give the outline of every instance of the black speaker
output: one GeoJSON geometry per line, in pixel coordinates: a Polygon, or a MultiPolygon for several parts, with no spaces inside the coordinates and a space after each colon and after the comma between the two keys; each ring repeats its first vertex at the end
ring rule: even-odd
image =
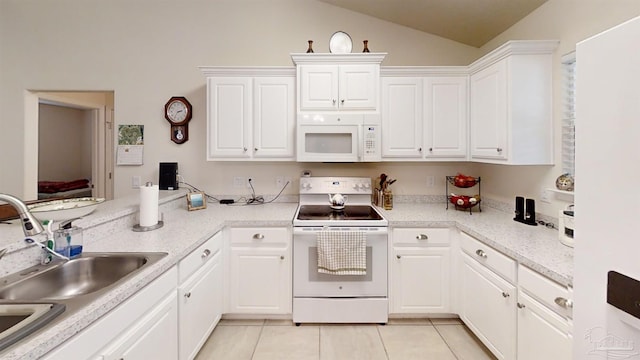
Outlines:
{"type": "Polygon", "coordinates": [[[514,220],[519,222],[523,222],[525,217],[525,201],[524,197],[518,196],[516,196],[515,201],[515,216],[514,220]]]}
{"type": "Polygon", "coordinates": [[[178,162],[173,162],[169,163],[159,163],[159,190],[175,190],[179,189],[177,176],[178,174],[178,162]]]}

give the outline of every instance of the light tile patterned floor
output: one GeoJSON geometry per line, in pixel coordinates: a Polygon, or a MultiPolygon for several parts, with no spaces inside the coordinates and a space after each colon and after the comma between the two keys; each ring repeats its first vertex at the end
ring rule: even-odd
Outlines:
{"type": "Polygon", "coordinates": [[[442,360],[489,360],[496,359],[489,352],[459,319],[391,319],[387,325],[304,324],[298,328],[289,320],[222,320],[198,354],[196,360],[222,359],[245,360],[280,360],[285,359],[308,360],[353,360],[400,359],[404,360],[417,359],[442,360]]]}

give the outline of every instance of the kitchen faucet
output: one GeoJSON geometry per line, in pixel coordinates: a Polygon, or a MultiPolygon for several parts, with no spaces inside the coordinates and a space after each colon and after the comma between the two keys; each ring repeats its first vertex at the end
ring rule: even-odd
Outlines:
{"type": "Polygon", "coordinates": [[[25,236],[32,236],[44,232],[44,229],[41,224],[29,211],[25,203],[16,197],[12,196],[12,195],[0,193],[0,200],[6,202],[15,208],[20,218],[25,236]]]}

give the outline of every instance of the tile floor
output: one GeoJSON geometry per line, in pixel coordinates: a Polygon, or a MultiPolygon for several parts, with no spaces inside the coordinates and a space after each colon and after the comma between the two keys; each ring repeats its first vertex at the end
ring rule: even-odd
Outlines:
{"type": "Polygon", "coordinates": [[[310,359],[337,360],[344,359],[354,360],[359,359],[375,360],[379,359],[482,360],[495,358],[466,327],[459,319],[391,319],[387,325],[304,324],[297,327],[289,320],[222,320],[207,341],[195,360],[224,359],[252,360],[289,359],[303,360],[310,359]]]}

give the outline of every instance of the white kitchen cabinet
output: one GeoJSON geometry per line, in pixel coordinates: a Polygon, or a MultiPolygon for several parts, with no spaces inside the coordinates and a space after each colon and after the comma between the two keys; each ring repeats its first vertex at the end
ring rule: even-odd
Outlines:
{"type": "Polygon", "coordinates": [[[520,165],[553,165],[552,79],[553,52],[557,46],[558,41],[513,41],[505,44],[481,59],[470,65],[470,155],[472,161],[520,165]]]}
{"type": "Polygon", "coordinates": [[[395,228],[392,233],[393,245],[389,260],[391,271],[389,286],[390,290],[390,313],[407,314],[423,314],[450,313],[451,279],[451,257],[449,243],[449,229],[411,229],[395,228]]]}
{"type": "Polygon", "coordinates": [[[157,359],[163,359],[172,360],[178,358],[178,338],[176,289],[178,276],[177,267],[173,267],[128,299],[69,340],[46,354],[43,358],[48,360],[61,359],[102,359],[106,358],[157,359]]]}
{"type": "Polygon", "coordinates": [[[232,69],[207,67],[202,69],[207,77],[207,160],[250,160],[254,161],[265,160],[294,160],[295,128],[295,77],[293,69],[261,68],[232,69]]]}
{"type": "Polygon", "coordinates": [[[565,360],[571,359],[572,349],[572,325],[569,319],[572,315],[573,304],[571,291],[566,287],[559,284],[526,267],[519,265],[518,270],[518,329],[517,346],[518,360],[552,359],[565,360]],[[544,344],[543,348],[539,344],[544,344]]]}
{"type": "Polygon", "coordinates": [[[431,76],[425,79],[424,94],[424,111],[425,115],[424,136],[424,155],[426,159],[443,161],[460,160],[466,160],[467,154],[467,130],[468,116],[467,112],[468,90],[468,76],[442,77],[431,76]]]}
{"type": "Polygon", "coordinates": [[[516,359],[516,329],[517,319],[516,306],[517,296],[516,287],[463,252],[461,276],[461,283],[460,316],[463,321],[496,357],[501,360],[516,359]]]}
{"type": "Polygon", "coordinates": [[[149,359],[163,359],[170,360],[174,359],[178,351],[178,344],[173,340],[177,335],[177,330],[178,308],[175,293],[171,293],[167,298],[150,311],[141,319],[128,331],[123,334],[107,349],[102,352],[101,360],[149,359]]]}
{"type": "Polygon", "coordinates": [[[220,231],[179,263],[180,279],[180,284],[178,288],[179,318],[179,351],[181,360],[194,358],[215,327],[221,317],[223,309],[223,268],[222,253],[223,243],[222,234],[220,231]]]}
{"type": "Polygon", "coordinates": [[[344,111],[377,112],[379,100],[380,64],[386,54],[382,53],[377,54],[369,53],[367,54],[291,54],[292,59],[297,66],[298,112],[319,111],[344,111]]]}
{"type": "Polygon", "coordinates": [[[230,235],[228,295],[228,306],[227,313],[236,314],[292,314],[292,279],[291,236],[290,230],[286,228],[231,228],[230,235]]]}
{"type": "Polygon", "coordinates": [[[423,90],[424,86],[422,77],[390,77],[384,76],[382,80],[382,101],[381,105],[382,137],[382,158],[420,160],[423,156],[423,128],[424,124],[423,109],[423,90]]]}

